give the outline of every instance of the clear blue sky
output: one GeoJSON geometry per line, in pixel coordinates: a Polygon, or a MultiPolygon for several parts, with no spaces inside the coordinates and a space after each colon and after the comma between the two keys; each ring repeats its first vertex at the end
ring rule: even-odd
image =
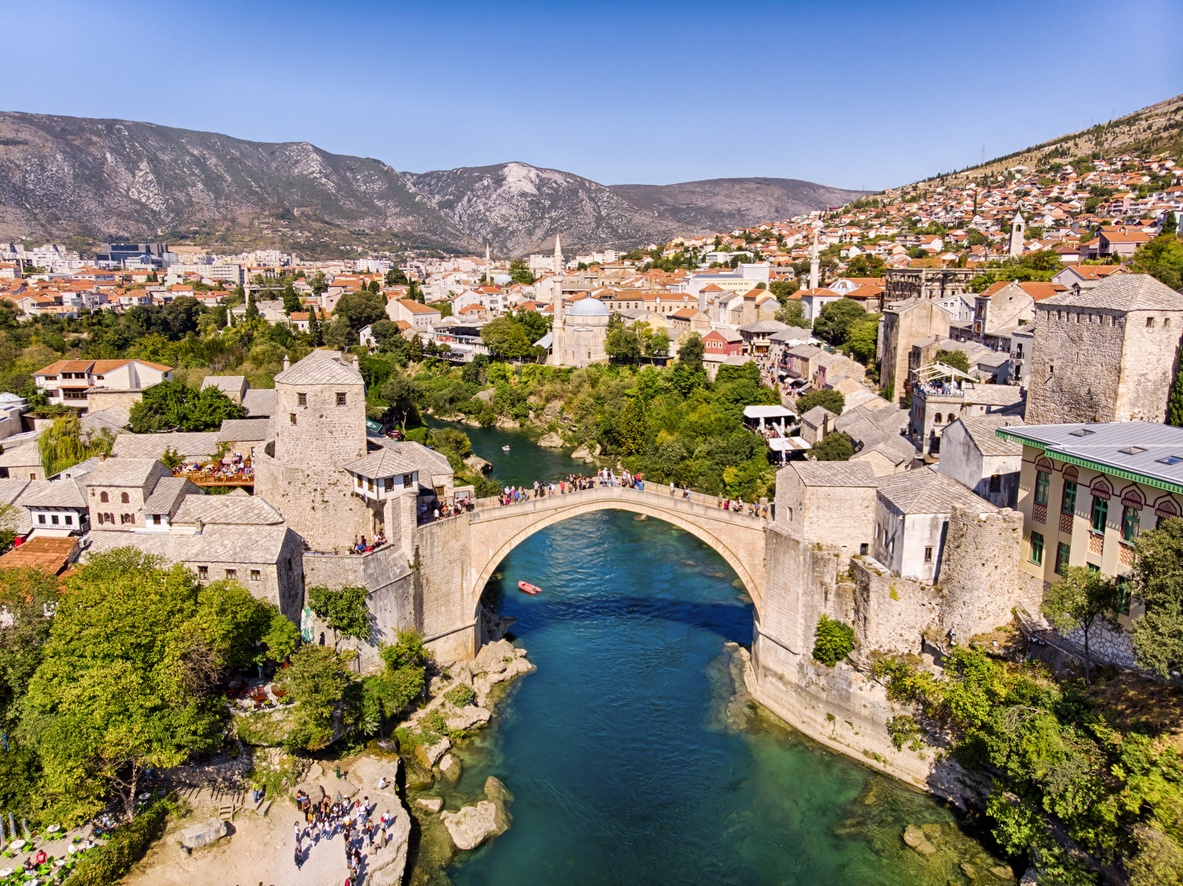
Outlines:
{"type": "Polygon", "coordinates": [[[145,121],[266,141],[306,140],[334,152],[376,157],[401,170],[420,171],[518,160],[573,172],[609,184],[755,175],[798,178],[844,187],[878,189],[964,166],[1076,130],[1183,92],[1183,2],[1172,0],[896,3],[880,2],[619,2],[394,2],[283,0],[119,0],[8,0],[6,18],[4,109],[145,121]]]}

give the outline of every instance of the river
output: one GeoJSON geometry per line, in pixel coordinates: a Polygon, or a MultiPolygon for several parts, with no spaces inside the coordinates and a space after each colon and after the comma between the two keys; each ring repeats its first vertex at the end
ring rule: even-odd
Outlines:
{"type": "MultiPolygon", "coordinates": [[[[655,883],[768,884],[933,884],[968,882],[957,865],[972,861],[980,883],[1005,882],[985,872],[991,861],[942,804],[813,743],[735,693],[734,660],[725,643],[750,644],[753,612],[725,561],[694,537],[659,521],[614,511],[590,514],[555,525],[523,542],[504,562],[488,591],[488,601],[516,621],[512,635],[539,669],[514,685],[490,728],[460,750],[465,775],[447,797],[449,809],[478,795],[486,775],[497,775],[514,794],[511,830],[472,853],[461,853],[447,875],[458,886],[655,883]],[[902,829],[907,824],[927,825],[941,851],[925,859],[902,845],[902,829]],[[531,598],[515,590],[519,578],[540,584],[543,594],[531,598]]],[[[495,463],[494,478],[509,485],[564,475],[580,465],[563,452],[537,449],[525,433],[468,429],[477,453],[495,463]]]]}

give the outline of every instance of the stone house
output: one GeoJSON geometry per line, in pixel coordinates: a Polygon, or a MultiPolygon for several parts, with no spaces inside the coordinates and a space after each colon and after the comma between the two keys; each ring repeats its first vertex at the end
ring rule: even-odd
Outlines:
{"type": "Polygon", "coordinates": [[[880,377],[885,387],[889,386],[897,401],[904,398],[909,374],[909,359],[914,343],[934,337],[948,338],[950,327],[950,314],[931,300],[909,299],[885,308],[881,317],[879,333],[880,377]]]}
{"type": "Polygon", "coordinates": [[[1022,414],[1023,390],[1015,386],[982,384],[963,378],[964,374],[949,369],[945,378],[929,378],[912,384],[912,402],[909,414],[908,437],[923,458],[940,454],[942,434],[947,427],[961,418],[1002,413],[1007,414],[1022,414]],[[956,373],[951,379],[948,373],[956,373]]]}
{"type": "Polygon", "coordinates": [[[1183,337],[1183,296],[1147,274],[1125,274],[1109,277],[1095,287],[1068,292],[1041,301],[1036,305],[1034,347],[1031,359],[1027,421],[1032,424],[1058,424],[1076,422],[1121,422],[1135,420],[1158,422],[1165,420],[1168,394],[1177,369],[1180,342],[1183,337]]]}
{"type": "Polygon", "coordinates": [[[147,458],[108,458],[87,474],[82,481],[86,489],[90,525],[95,528],[124,532],[146,528],[144,506],[161,479],[172,479],[172,472],[158,460],[147,458]]]}
{"type": "Polygon", "coordinates": [[[942,436],[939,471],[970,489],[978,496],[1001,508],[1016,508],[1019,478],[1022,460],[1022,447],[1015,442],[998,437],[995,433],[999,428],[1022,425],[1022,420],[1016,416],[1000,415],[984,415],[972,417],[960,418],[946,428],[942,436]]]}
{"type": "Polygon", "coordinates": [[[85,488],[80,480],[68,479],[56,481],[31,480],[13,503],[27,512],[33,536],[63,536],[84,534],[89,528],[89,512],[85,488]]]}
{"type": "Polygon", "coordinates": [[[45,393],[51,405],[68,405],[84,410],[117,404],[113,401],[120,397],[131,402],[118,404],[128,405],[138,399],[143,390],[161,382],[170,380],[172,368],[142,360],[60,360],[33,373],[38,388],[45,393]],[[92,398],[103,397],[102,405],[92,398]]]}

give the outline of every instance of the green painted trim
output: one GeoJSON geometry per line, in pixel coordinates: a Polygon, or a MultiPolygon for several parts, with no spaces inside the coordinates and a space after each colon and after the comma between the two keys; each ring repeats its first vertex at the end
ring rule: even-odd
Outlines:
{"type": "Polygon", "coordinates": [[[1045,450],[1045,454],[1056,460],[1090,469],[1105,474],[1178,494],[1183,494],[1183,486],[1132,471],[1107,465],[1088,459],[1054,451],[1045,450]]]}
{"type": "Polygon", "coordinates": [[[1001,428],[995,431],[997,437],[1011,442],[1015,442],[1041,451],[1045,451],[1049,444],[1031,440],[1023,436],[1012,433],[1005,429],[1001,428]]]}

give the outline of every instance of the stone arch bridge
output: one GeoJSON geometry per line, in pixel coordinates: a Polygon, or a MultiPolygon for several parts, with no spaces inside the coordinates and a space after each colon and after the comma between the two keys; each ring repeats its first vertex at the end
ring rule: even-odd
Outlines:
{"type": "Polygon", "coordinates": [[[520,543],[541,529],[576,516],[602,510],[623,510],[665,521],[694,535],[718,553],[736,573],[754,604],[758,621],[764,605],[766,519],[719,508],[717,498],[694,493],[686,499],[680,489],[671,497],[668,486],[642,489],[597,486],[588,489],[534,498],[505,506],[496,498],[480,499],[472,512],[418,526],[404,550],[417,566],[416,621],[441,661],[471,657],[480,644],[477,629],[482,591],[502,560],[520,543]]]}

